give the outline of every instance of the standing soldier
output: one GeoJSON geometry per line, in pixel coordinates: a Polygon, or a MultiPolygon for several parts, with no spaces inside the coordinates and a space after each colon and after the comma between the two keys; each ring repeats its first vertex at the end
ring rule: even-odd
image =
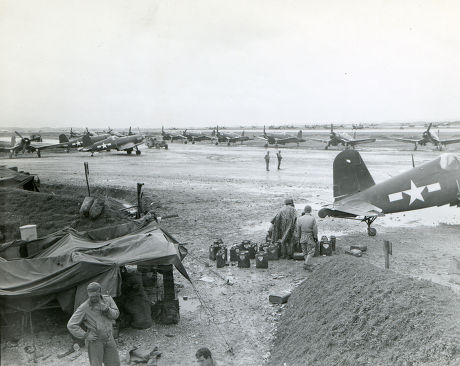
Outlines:
{"type": "Polygon", "coordinates": [[[278,213],[271,222],[273,225],[272,242],[275,243],[280,240],[281,244],[281,254],[282,258],[292,258],[293,253],[294,241],[296,225],[297,214],[295,209],[293,200],[289,198],[284,201],[285,205],[278,213]]]}
{"type": "Polygon", "coordinates": [[[267,151],[266,155],[264,157],[266,165],[266,171],[269,171],[269,164],[270,160],[269,151],[267,151]]]}
{"type": "Polygon", "coordinates": [[[278,170],[280,170],[280,166],[282,158],[280,149],[277,153],[278,166],[278,170]]]}
{"type": "Polygon", "coordinates": [[[104,363],[105,366],[120,366],[119,356],[116,344],[113,335],[113,329],[112,325],[119,315],[119,311],[112,297],[108,295],[102,295],[100,283],[92,282],[87,286],[88,299],[78,307],[68,322],[67,327],[71,334],[77,338],[84,339],[87,346],[90,366],[100,366],[104,363]],[[86,327],[86,331],[81,327],[82,323],[86,327]]]}
{"type": "Polygon", "coordinates": [[[318,232],[317,226],[315,218],[311,214],[311,206],[306,205],[304,209],[304,215],[297,219],[296,229],[299,240],[305,260],[304,269],[311,271],[312,267],[309,263],[314,254],[315,250],[315,245],[317,240],[318,232]]]}

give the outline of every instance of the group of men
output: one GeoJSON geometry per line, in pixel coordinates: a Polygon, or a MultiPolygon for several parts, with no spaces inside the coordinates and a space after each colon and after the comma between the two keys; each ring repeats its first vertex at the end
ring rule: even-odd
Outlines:
{"type": "Polygon", "coordinates": [[[316,220],[311,214],[311,206],[306,205],[301,216],[297,218],[297,213],[295,208],[293,199],[289,198],[284,201],[285,205],[276,215],[272,220],[271,235],[271,242],[274,244],[278,243],[281,247],[281,258],[292,258],[295,250],[299,245],[304,256],[304,268],[309,271],[312,271],[311,260],[314,254],[318,235],[318,230],[316,220]]]}
{"type": "MultiPolygon", "coordinates": [[[[270,157],[269,151],[267,151],[264,157],[266,165],[266,171],[269,171],[270,157]]],[[[278,150],[277,155],[276,153],[278,164],[278,165],[277,169],[280,170],[281,161],[282,159],[281,152],[282,151],[278,150]]]]}

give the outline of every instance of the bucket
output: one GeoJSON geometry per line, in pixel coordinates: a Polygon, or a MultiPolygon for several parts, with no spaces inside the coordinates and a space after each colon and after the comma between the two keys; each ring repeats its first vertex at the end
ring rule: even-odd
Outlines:
{"type": "Polygon", "coordinates": [[[37,238],[37,229],[36,225],[25,225],[20,227],[21,240],[27,241],[36,240],[37,238]]]}
{"type": "Polygon", "coordinates": [[[268,268],[268,254],[264,252],[258,252],[255,256],[256,264],[256,268],[268,268]]]}
{"type": "Polygon", "coordinates": [[[250,268],[250,262],[249,253],[246,251],[240,251],[238,258],[238,267],[241,268],[250,268]]]}

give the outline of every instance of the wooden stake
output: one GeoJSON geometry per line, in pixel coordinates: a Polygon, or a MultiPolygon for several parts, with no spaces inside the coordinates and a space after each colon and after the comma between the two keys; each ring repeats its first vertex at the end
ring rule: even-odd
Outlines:
{"type": "Polygon", "coordinates": [[[141,183],[137,183],[137,199],[138,201],[136,219],[137,219],[141,218],[142,212],[142,200],[141,202],[142,196],[142,186],[145,184],[141,183]]]}
{"type": "Polygon", "coordinates": [[[385,264],[385,268],[388,269],[389,269],[390,263],[389,259],[389,255],[392,255],[392,244],[390,241],[386,240],[384,240],[384,245],[383,250],[384,248],[385,264]]]}
{"type": "Polygon", "coordinates": [[[88,178],[89,173],[89,169],[88,162],[84,162],[85,174],[87,187],[88,193],[88,197],[90,197],[90,190],[88,178]]]}

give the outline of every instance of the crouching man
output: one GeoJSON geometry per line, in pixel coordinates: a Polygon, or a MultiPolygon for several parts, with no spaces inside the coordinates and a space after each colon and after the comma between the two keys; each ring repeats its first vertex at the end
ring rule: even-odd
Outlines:
{"type": "Polygon", "coordinates": [[[102,295],[100,283],[92,282],[87,286],[88,299],[78,307],[68,322],[67,327],[71,334],[77,338],[84,339],[87,346],[90,366],[119,366],[120,362],[118,352],[114,338],[112,324],[119,316],[119,311],[113,299],[108,295],[102,295]],[[82,324],[87,330],[82,329],[82,324]]]}

